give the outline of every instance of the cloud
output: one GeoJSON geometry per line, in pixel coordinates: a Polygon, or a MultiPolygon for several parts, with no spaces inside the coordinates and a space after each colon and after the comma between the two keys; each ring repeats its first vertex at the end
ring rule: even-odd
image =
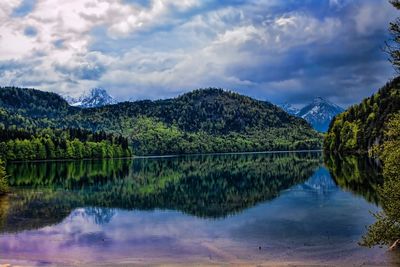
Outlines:
{"type": "Polygon", "coordinates": [[[12,0],[0,2],[0,78],[3,84],[37,88],[73,95],[97,86],[104,87],[121,99],[134,99],[171,97],[198,87],[222,87],[274,102],[287,101],[298,104],[306,102],[315,95],[325,96],[343,105],[351,104],[366,96],[383,84],[394,73],[380,50],[387,36],[387,24],[397,16],[394,10],[385,0],[352,0],[268,1],[256,0],[252,1],[146,0],[137,1],[125,0],[75,0],[65,1],[43,0],[29,1],[12,0]]]}

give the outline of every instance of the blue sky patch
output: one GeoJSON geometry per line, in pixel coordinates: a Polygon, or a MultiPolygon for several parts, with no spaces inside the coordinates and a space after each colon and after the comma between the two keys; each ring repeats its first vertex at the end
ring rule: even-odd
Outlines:
{"type": "Polygon", "coordinates": [[[35,6],[36,2],[36,0],[23,0],[21,4],[17,8],[13,10],[13,14],[12,15],[16,17],[21,17],[25,16],[31,12],[35,6]]]}

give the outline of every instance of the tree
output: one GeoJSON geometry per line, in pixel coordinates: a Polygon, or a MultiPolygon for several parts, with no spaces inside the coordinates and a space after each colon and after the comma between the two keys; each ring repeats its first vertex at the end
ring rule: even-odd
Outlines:
{"type": "Polygon", "coordinates": [[[398,113],[388,122],[385,134],[385,141],[378,151],[379,156],[383,163],[384,184],[379,190],[383,210],[375,215],[377,221],[368,228],[368,233],[363,238],[362,245],[370,247],[377,245],[387,245],[392,249],[400,245],[400,165],[398,161],[400,157],[400,113],[398,113]]]}
{"type": "Polygon", "coordinates": [[[390,2],[395,8],[400,9],[400,0],[391,0],[390,2]]]}
{"type": "MultiPolygon", "coordinates": [[[[396,71],[396,72],[400,73],[400,19],[398,18],[393,22],[391,22],[389,27],[389,31],[391,35],[391,39],[388,41],[386,43],[385,51],[389,54],[390,58],[389,59],[396,71]]],[[[390,2],[396,9],[400,9],[400,0],[391,0],[390,2]]]]}

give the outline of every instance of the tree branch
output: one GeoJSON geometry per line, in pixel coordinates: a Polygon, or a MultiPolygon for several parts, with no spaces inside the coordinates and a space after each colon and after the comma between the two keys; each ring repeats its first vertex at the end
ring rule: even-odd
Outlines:
{"type": "Polygon", "coordinates": [[[392,251],[396,249],[399,245],[400,243],[400,239],[397,239],[389,248],[390,251],[392,251]]]}

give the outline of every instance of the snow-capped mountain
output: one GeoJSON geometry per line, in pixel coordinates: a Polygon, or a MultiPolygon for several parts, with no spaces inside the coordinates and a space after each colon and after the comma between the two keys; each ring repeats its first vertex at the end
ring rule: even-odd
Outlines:
{"type": "Polygon", "coordinates": [[[304,107],[297,113],[295,115],[304,119],[312,125],[315,130],[322,132],[326,132],[332,119],[338,114],[345,110],[341,107],[321,97],[315,97],[312,102],[304,107]]]}
{"type": "Polygon", "coordinates": [[[279,105],[283,110],[292,115],[296,115],[299,111],[300,110],[290,104],[286,102],[284,103],[280,105],[279,105]]]}
{"type": "Polygon", "coordinates": [[[70,105],[74,105],[72,104],[78,101],[77,99],[72,97],[68,95],[61,95],[63,99],[67,101],[70,105]]]}
{"type": "Polygon", "coordinates": [[[283,110],[292,115],[303,118],[307,121],[312,125],[315,130],[322,132],[326,132],[333,117],[340,113],[344,111],[344,109],[337,105],[321,97],[315,97],[313,101],[302,108],[298,109],[290,104],[286,103],[279,105],[283,110]]]}
{"type": "Polygon", "coordinates": [[[88,93],[84,93],[83,95],[77,98],[73,98],[68,96],[64,96],[64,98],[71,106],[75,106],[85,108],[89,108],[102,106],[106,105],[115,104],[117,103],[116,99],[109,95],[105,89],[97,88],[93,88],[95,89],[91,89],[88,93]]]}

